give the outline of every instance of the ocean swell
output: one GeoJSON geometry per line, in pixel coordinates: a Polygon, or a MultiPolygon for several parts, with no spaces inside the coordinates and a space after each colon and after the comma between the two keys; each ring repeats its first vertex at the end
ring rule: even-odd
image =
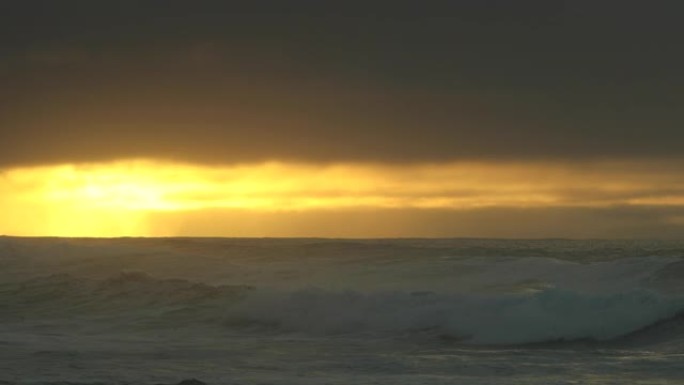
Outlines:
{"type": "Polygon", "coordinates": [[[443,337],[466,344],[513,345],[555,341],[593,340],[598,341],[614,340],[667,320],[682,321],[676,317],[684,312],[684,298],[665,295],[645,289],[614,293],[583,293],[565,289],[547,288],[533,292],[511,293],[442,293],[430,291],[340,291],[317,288],[281,290],[226,285],[216,286],[180,279],[156,279],[143,273],[123,273],[107,279],[88,279],[65,275],[55,275],[0,286],[1,312],[3,322],[60,319],[79,320],[92,326],[143,327],[203,328],[209,326],[246,332],[304,333],[319,336],[356,334],[373,336],[422,335],[443,337]]]}
{"type": "Polygon", "coordinates": [[[290,293],[255,293],[234,306],[227,314],[232,320],[241,319],[240,324],[252,323],[274,326],[286,331],[322,334],[371,333],[387,334],[425,332],[470,344],[502,345],[523,344],[551,341],[568,341],[588,339],[598,341],[607,341],[629,334],[665,319],[673,318],[684,311],[684,300],[666,297],[651,291],[643,290],[607,295],[578,293],[559,289],[549,289],[535,293],[488,295],[451,295],[426,292],[388,292],[384,293],[334,292],[318,289],[309,289],[290,293]]]}

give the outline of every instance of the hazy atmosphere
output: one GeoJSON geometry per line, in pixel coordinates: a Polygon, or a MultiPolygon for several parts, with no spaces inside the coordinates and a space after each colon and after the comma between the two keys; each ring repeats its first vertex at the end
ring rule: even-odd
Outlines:
{"type": "Polygon", "coordinates": [[[684,83],[680,2],[512,1],[436,1],[417,8],[413,2],[373,3],[357,6],[344,2],[279,2],[250,5],[213,1],[180,2],[4,1],[0,7],[0,210],[0,233],[15,235],[160,235],[406,237],[416,236],[523,237],[677,237],[684,228],[683,117],[680,104],[684,83]],[[339,228],[340,220],[361,224],[339,228]]]}
{"type": "Polygon", "coordinates": [[[684,0],[414,0],[410,1],[266,0],[0,0],[0,385],[681,385],[684,378],[684,198],[684,0]]]}

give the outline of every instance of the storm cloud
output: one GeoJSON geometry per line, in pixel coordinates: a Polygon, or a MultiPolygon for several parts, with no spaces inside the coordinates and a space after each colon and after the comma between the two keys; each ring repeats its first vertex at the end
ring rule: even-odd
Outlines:
{"type": "Polygon", "coordinates": [[[434,162],[467,160],[490,161],[538,161],[680,159],[684,117],[680,103],[684,89],[681,2],[497,1],[434,2],[430,7],[407,2],[359,7],[332,2],[235,6],[232,2],[184,1],[145,2],[21,1],[5,1],[0,8],[0,144],[0,167],[51,163],[103,161],[126,158],[155,158],[214,164],[256,162],[272,160],[307,162],[434,162]]]}

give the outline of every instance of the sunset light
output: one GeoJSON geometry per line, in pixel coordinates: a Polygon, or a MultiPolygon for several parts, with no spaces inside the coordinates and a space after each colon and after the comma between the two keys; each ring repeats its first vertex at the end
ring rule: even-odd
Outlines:
{"type": "Polygon", "coordinates": [[[0,4],[0,377],[0,385],[303,385],[348,384],[369,385],[580,384],[681,385],[684,371],[684,115],[681,102],[684,94],[684,1],[271,1],[50,1],[2,0],[0,4]]]}
{"type": "Polygon", "coordinates": [[[15,212],[13,216],[5,216],[0,224],[0,231],[15,234],[40,234],[78,236],[163,235],[175,232],[160,226],[151,229],[147,224],[156,214],[171,215],[179,220],[190,213],[228,210],[257,213],[280,213],[284,219],[290,213],[305,212],[321,216],[331,212],[349,210],[432,210],[465,211],[492,208],[595,207],[681,204],[683,196],[671,193],[682,186],[682,179],[675,175],[657,175],[647,172],[621,175],[628,167],[624,165],[607,164],[589,169],[557,165],[547,166],[512,164],[463,163],[403,166],[360,164],[313,165],[280,163],[276,162],[217,167],[145,160],[130,160],[108,163],[15,168],[3,173],[1,203],[3,212],[15,212]],[[669,196],[656,196],[653,191],[668,185],[669,196]]]}

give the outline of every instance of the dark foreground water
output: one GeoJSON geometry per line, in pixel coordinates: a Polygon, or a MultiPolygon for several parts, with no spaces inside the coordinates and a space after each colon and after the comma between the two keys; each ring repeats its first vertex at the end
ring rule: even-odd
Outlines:
{"type": "Polygon", "coordinates": [[[142,384],[175,383],[190,377],[212,384],[684,384],[684,242],[539,240],[527,241],[446,239],[422,240],[226,239],[49,239],[0,237],[0,384],[80,383],[85,384],[142,384]]]}

